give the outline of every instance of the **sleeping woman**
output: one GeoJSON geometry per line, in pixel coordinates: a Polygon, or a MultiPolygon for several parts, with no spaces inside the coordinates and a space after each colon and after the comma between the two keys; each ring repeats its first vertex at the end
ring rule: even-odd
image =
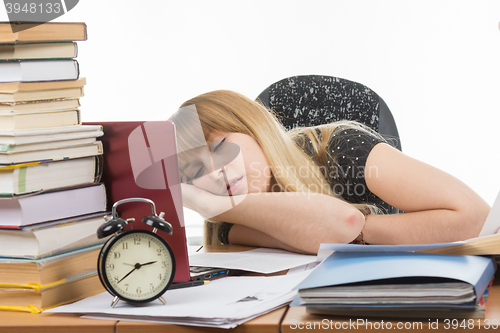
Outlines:
{"type": "Polygon", "coordinates": [[[176,124],[179,150],[183,200],[185,206],[200,213],[206,220],[204,241],[209,244],[235,244],[279,248],[305,253],[316,253],[321,243],[406,244],[449,242],[477,237],[490,210],[489,205],[469,187],[451,175],[405,155],[393,147],[376,132],[356,122],[344,121],[317,126],[296,128],[286,131],[272,111],[238,93],[227,91],[213,91],[186,101],[170,119],[176,124]],[[388,214],[391,206],[405,212],[400,214],[388,214]],[[198,139],[193,139],[198,129],[200,133],[198,139]]]}

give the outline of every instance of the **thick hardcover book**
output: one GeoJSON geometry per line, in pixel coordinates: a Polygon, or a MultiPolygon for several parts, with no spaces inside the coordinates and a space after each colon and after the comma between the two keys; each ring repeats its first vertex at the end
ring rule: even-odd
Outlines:
{"type": "Polygon", "coordinates": [[[0,200],[0,228],[14,228],[73,217],[103,212],[106,212],[106,199],[104,186],[102,183],[88,186],[69,188],[52,191],[30,196],[25,196],[14,198],[5,198],[0,200]]]}
{"type": "Polygon", "coordinates": [[[80,111],[77,109],[73,110],[53,111],[36,113],[34,112],[18,112],[5,115],[0,114],[0,130],[2,131],[26,129],[56,127],[79,125],[81,124],[80,111]]]}
{"type": "Polygon", "coordinates": [[[22,60],[16,61],[0,62],[0,82],[31,82],[46,81],[69,80],[77,80],[79,77],[79,70],[78,61],[71,59],[63,59],[61,60],[22,60]]]}
{"type": "MultiPolygon", "coordinates": [[[[12,106],[18,105],[22,103],[26,103],[40,101],[46,102],[50,100],[72,99],[76,99],[84,95],[84,91],[83,87],[74,87],[76,88],[58,89],[49,90],[29,91],[23,91],[12,93],[4,93],[0,92],[0,108],[7,109],[12,106]]],[[[67,81],[49,81],[52,82],[69,82],[67,81]]]]}
{"type": "Polygon", "coordinates": [[[0,153],[20,151],[24,152],[45,149],[51,149],[74,146],[73,141],[84,139],[94,139],[90,142],[95,142],[96,138],[103,135],[101,126],[81,126],[67,126],[59,127],[30,129],[14,131],[0,131],[0,153]]]}
{"type": "Polygon", "coordinates": [[[38,313],[48,308],[77,301],[81,299],[101,293],[104,289],[98,277],[97,273],[93,273],[57,284],[50,286],[44,286],[39,289],[34,288],[30,289],[16,288],[6,288],[0,287],[0,310],[9,310],[26,311],[38,313]]]}
{"type": "Polygon", "coordinates": [[[55,161],[79,158],[91,156],[97,156],[102,154],[102,144],[99,140],[91,143],[75,145],[66,147],[51,148],[28,151],[20,152],[10,152],[4,153],[0,152],[0,166],[22,163],[28,163],[42,161],[55,161]]]}
{"type": "Polygon", "coordinates": [[[0,60],[13,60],[36,59],[62,59],[73,58],[77,56],[77,44],[74,42],[63,42],[59,43],[47,43],[13,44],[0,45],[0,60]]]}
{"type": "MultiPolygon", "coordinates": [[[[104,157],[102,180],[107,188],[108,210],[118,200],[135,197],[146,198],[152,200],[156,206],[157,213],[165,212],[164,219],[173,225],[173,234],[169,235],[163,232],[158,232],[171,246],[175,255],[177,267],[174,282],[185,282],[190,280],[185,230],[179,181],[178,176],[178,170],[177,159],[160,157],[162,161],[154,162],[150,154],[151,147],[156,144],[161,146],[169,156],[175,154],[176,150],[175,134],[173,124],[166,121],[158,121],[154,122],[110,122],[84,123],[88,125],[102,125],[104,134],[100,139],[103,143],[104,157]],[[155,184],[148,186],[141,183],[139,175],[137,183],[132,164],[137,168],[152,166],[156,171],[160,171],[159,178],[155,178],[155,184]],[[130,157],[129,142],[135,147],[137,155],[130,157]],[[156,126],[157,130],[146,125],[156,126]]],[[[128,203],[120,206],[118,210],[122,218],[135,218],[136,222],[129,224],[126,228],[143,229],[152,229],[139,221],[144,217],[151,214],[151,206],[144,203],[128,203]]]]}
{"type": "Polygon", "coordinates": [[[82,41],[87,39],[87,28],[85,23],[74,23],[52,22],[48,22],[41,24],[38,22],[0,22],[0,44],[7,44],[17,43],[50,42],[73,41],[82,41]],[[19,28],[17,32],[13,32],[11,24],[15,24],[19,28]]]}
{"type": "Polygon", "coordinates": [[[38,259],[16,258],[0,258],[0,288],[21,288],[40,289],[52,285],[60,284],[74,278],[97,272],[96,264],[102,244],[99,244],[56,255],[38,259]]]}
{"type": "Polygon", "coordinates": [[[12,82],[0,83],[0,92],[6,94],[12,94],[24,92],[46,91],[53,90],[67,89],[74,88],[79,88],[83,87],[86,83],[86,78],[82,77],[77,80],[56,81],[34,82],[12,82]]]}
{"type": "Polygon", "coordinates": [[[97,238],[96,233],[97,228],[105,222],[104,213],[89,215],[54,221],[23,227],[19,229],[0,229],[0,257],[19,258],[27,258],[31,259],[40,258],[71,251],[103,243],[105,240],[97,238]]]}
{"type": "Polygon", "coordinates": [[[36,100],[17,103],[15,102],[4,103],[0,103],[0,116],[5,115],[20,113],[37,113],[55,111],[60,111],[76,109],[80,107],[79,98],[75,98],[73,99],[40,100],[36,102],[36,100]]]}
{"type": "Polygon", "coordinates": [[[0,165],[0,197],[13,197],[61,188],[88,184],[98,182],[100,178],[99,156],[87,157],[57,161],[24,163],[11,165],[0,165]]]}

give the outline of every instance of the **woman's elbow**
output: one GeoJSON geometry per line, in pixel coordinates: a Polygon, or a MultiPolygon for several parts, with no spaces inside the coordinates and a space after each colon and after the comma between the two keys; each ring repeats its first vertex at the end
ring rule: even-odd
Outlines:
{"type": "Polygon", "coordinates": [[[361,212],[353,207],[353,209],[330,211],[324,210],[325,214],[320,221],[324,223],[312,224],[315,226],[310,228],[313,230],[314,237],[310,237],[302,246],[296,244],[295,246],[303,251],[311,253],[317,253],[321,243],[334,244],[338,243],[342,244],[346,244],[351,242],[358,237],[364,226],[365,218],[361,212]]]}
{"type": "Polygon", "coordinates": [[[346,242],[348,243],[352,241],[357,238],[363,229],[365,224],[365,215],[357,209],[354,209],[351,213],[347,215],[346,220],[347,227],[349,232],[346,242]]]}
{"type": "Polygon", "coordinates": [[[332,242],[341,243],[349,243],[358,237],[361,231],[363,230],[365,222],[365,218],[364,214],[354,207],[345,211],[341,216],[337,218],[334,224],[337,232],[333,233],[337,236],[334,236],[335,240],[332,242]]]}

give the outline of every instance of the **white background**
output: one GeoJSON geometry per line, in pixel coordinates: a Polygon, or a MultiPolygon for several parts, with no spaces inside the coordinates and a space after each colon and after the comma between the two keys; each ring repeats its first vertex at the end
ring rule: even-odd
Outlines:
{"type": "MultiPolygon", "coordinates": [[[[500,102],[500,2],[496,0],[466,1],[455,0],[441,1],[363,0],[337,1],[113,1],[83,0],[71,11],[55,21],[84,22],[88,25],[88,41],[80,42],[78,59],[82,76],[87,77],[86,96],[81,99],[83,121],[130,120],[165,120],[184,101],[201,93],[217,89],[230,89],[254,98],[266,87],[277,80],[293,75],[314,74],[337,76],[365,84],[383,97],[395,117],[405,153],[448,172],[467,183],[492,205],[500,188],[500,164],[498,131],[500,102]]],[[[0,11],[0,20],[8,20],[3,6],[0,11]]]]}

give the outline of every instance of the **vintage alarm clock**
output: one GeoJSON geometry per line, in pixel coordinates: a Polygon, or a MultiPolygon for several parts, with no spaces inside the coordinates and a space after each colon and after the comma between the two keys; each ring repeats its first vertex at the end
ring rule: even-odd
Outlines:
{"type": "Polygon", "coordinates": [[[157,215],[154,202],[148,199],[140,198],[131,198],[118,201],[112,206],[112,216],[107,218],[107,222],[100,226],[97,231],[98,239],[113,235],[102,248],[98,260],[98,274],[102,284],[109,293],[115,297],[110,306],[114,307],[120,299],[134,305],[140,305],[158,299],[164,304],[167,304],[162,296],[172,283],[175,273],[175,258],[172,250],[168,243],[156,233],[158,229],[169,234],[173,232],[171,224],[163,220],[164,212],[157,215]],[[119,205],[132,202],[138,202],[149,203],[152,208],[152,214],[142,218],[142,222],[153,227],[153,231],[145,230],[134,230],[122,231],[128,223],[134,222],[135,219],[123,219],[117,214],[116,210],[119,205]]]}

